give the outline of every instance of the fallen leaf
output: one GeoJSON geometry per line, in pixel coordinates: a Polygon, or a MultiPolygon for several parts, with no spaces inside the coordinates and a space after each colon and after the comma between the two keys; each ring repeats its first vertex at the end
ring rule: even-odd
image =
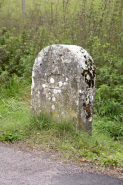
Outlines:
{"type": "Polygon", "coordinates": [[[117,166],[116,170],[119,172],[123,173],[123,169],[122,168],[118,168],[117,166]]]}
{"type": "Polygon", "coordinates": [[[84,158],[83,157],[82,162],[89,162],[91,161],[86,158],[84,158]]]}

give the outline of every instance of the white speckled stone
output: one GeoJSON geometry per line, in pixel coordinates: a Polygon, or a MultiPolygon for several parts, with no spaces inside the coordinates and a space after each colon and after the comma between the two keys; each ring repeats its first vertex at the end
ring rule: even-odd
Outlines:
{"type": "Polygon", "coordinates": [[[91,131],[92,123],[93,111],[95,91],[95,67],[94,62],[91,56],[82,47],[73,45],[56,45],[54,44],[43,49],[38,55],[35,60],[32,73],[31,99],[31,113],[39,113],[40,111],[44,111],[48,113],[53,116],[53,118],[61,120],[66,119],[64,120],[74,121],[77,127],[82,129],[84,128],[91,131]]]}

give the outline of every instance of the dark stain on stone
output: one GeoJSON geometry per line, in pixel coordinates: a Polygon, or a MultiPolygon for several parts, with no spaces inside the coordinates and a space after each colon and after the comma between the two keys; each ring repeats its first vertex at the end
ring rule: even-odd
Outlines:
{"type": "Polygon", "coordinates": [[[83,105],[83,110],[87,111],[86,112],[86,118],[88,119],[91,115],[91,113],[90,106],[87,106],[84,102],[83,105]]]}
{"type": "Polygon", "coordinates": [[[93,87],[92,88],[94,87],[94,82],[95,72],[93,69],[91,73],[91,69],[90,71],[88,70],[83,70],[83,69],[82,67],[82,73],[81,74],[84,78],[85,76],[85,81],[88,85],[89,88],[93,87]],[[88,79],[89,76],[90,79],[88,79]]]}

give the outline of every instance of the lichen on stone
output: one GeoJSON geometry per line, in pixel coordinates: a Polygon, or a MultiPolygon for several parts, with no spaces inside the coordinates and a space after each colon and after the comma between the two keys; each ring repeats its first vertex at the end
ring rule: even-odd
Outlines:
{"type": "Polygon", "coordinates": [[[84,129],[91,130],[92,124],[93,111],[95,91],[95,67],[94,62],[91,56],[82,47],[73,45],[53,45],[45,48],[40,52],[35,60],[32,73],[31,99],[31,113],[37,113],[42,110],[48,112],[55,118],[60,120],[64,119],[69,120],[73,120],[79,129],[84,129]]]}

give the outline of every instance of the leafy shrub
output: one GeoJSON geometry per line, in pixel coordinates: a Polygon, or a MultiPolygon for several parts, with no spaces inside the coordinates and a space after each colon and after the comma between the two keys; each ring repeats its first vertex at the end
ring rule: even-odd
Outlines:
{"type": "Polygon", "coordinates": [[[108,118],[104,117],[106,118],[100,119],[102,120],[94,123],[93,124],[93,129],[97,129],[98,131],[102,133],[102,132],[106,134],[111,136],[114,140],[123,140],[123,124],[119,122],[109,121],[108,118]]]}
{"type": "Polygon", "coordinates": [[[116,88],[113,89],[109,86],[104,84],[102,85],[96,90],[95,105],[95,113],[101,116],[109,116],[111,119],[121,123],[123,122],[123,111],[122,92],[123,88],[122,88],[123,86],[121,85],[116,87],[116,88]]]}
{"type": "Polygon", "coordinates": [[[25,76],[23,77],[31,76],[32,65],[34,60],[34,50],[33,43],[30,43],[29,41],[29,37],[26,33],[26,31],[22,30],[22,32],[20,35],[16,36],[8,31],[7,30],[1,38],[1,40],[0,45],[1,43],[0,50],[0,60],[1,72],[3,71],[7,71],[8,75],[11,76],[12,74],[16,74],[18,76],[25,76]],[[4,39],[4,43],[3,41],[4,39]]]}
{"type": "Polygon", "coordinates": [[[20,139],[21,135],[19,134],[21,133],[9,131],[5,131],[4,133],[0,135],[0,141],[5,142],[11,142],[11,143],[19,139],[20,139]]]}
{"type": "Polygon", "coordinates": [[[1,81],[0,91],[2,95],[2,97],[15,97],[20,91],[21,85],[22,87],[21,82],[21,78],[20,80],[16,74],[12,74],[12,76],[10,77],[8,76],[7,71],[4,71],[0,76],[0,83],[1,81]]]}

